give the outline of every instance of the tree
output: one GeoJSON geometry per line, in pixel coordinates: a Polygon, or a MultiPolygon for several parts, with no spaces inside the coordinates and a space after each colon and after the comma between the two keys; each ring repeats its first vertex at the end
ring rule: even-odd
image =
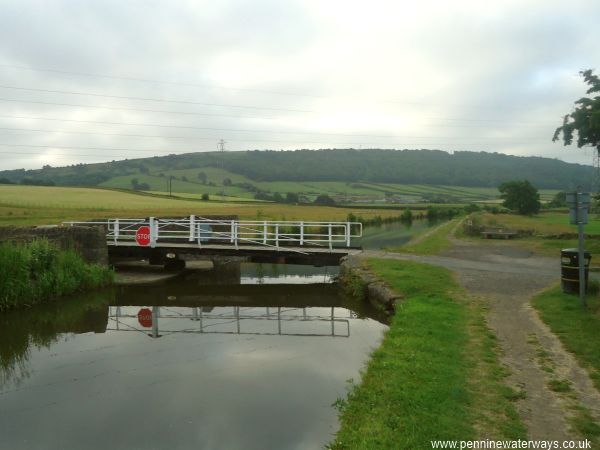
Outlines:
{"type": "MultiPolygon", "coordinates": [[[[600,95],[593,97],[583,97],[575,102],[575,111],[564,116],[563,125],[555,130],[553,138],[554,142],[560,139],[561,134],[565,146],[572,144],[574,137],[574,132],[577,131],[577,146],[580,148],[586,146],[593,146],[600,154],[600,95]]],[[[600,93],[600,78],[593,74],[593,70],[588,70],[580,72],[583,77],[585,82],[590,86],[586,94],[600,93]]]]}
{"type": "Polygon", "coordinates": [[[516,180],[503,183],[498,188],[504,201],[503,206],[520,214],[525,215],[530,215],[538,213],[540,208],[539,194],[537,189],[527,180],[516,180]]]}
{"type": "Polygon", "coordinates": [[[207,193],[203,193],[201,197],[201,198],[203,201],[207,201],[210,200],[209,194],[207,193]]]}
{"type": "Polygon", "coordinates": [[[286,200],[285,198],[286,203],[296,204],[299,203],[299,197],[297,193],[292,192],[288,192],[286,195],[286,200]]]}
{"type": "Polygon", "coordinates": [[[326,194],[322,194],[318,196],[317,196],[314,201],[313,203],[315,204],[324,205],[335,205],[335,201],[330,197],[326,194]]]}
{"type": "Polygon", "coordinates": [[[205,172],[199,172],[197,175],[198,178],[201,183],[205,185],[207,182],[207,176],[205,172]]]}
{"type": "Polygon", "coordinates": [[[223,186],[231,186],[232,184],[232,182],[230,178],[224,178],[222,184],[223,182],[223,186]]]}
{"type": "Polygon", "coordinates": [[[566,193],[562,191],[557,193],[556,193],[552,200],[548,203],[548,206],[554,208],[563,207],[567,206],[566,197],[566,193]]]}

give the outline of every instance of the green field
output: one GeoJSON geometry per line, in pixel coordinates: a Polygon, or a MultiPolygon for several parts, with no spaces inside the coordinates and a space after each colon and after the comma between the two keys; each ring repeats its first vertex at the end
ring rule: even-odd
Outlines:
{"type": "MultiPolygon", "coordinates": [[[[255,193],[242,186],[224,186],[224,180],[229,179],[232,184],[244,183],[253,186],[257,189],[272,194],[278,193],[284,196],[289,192],[298,194],[311,201],[320,194],[327,194],[334,197],[341,202],[364,202],[383,201],[387,198],[400,203],[416,203],[431,199],[451,203],[493,202],[498,200],[499,193],[496,188],[447,186],[361,182],[315,181],[309,182],[287,181],[276,181],[268,182],[254,181],[244,176],[220,168],[210,167],[189,169],[150,169],[148,173],[133,172],[127,175],[116,176],[100,184],[101,187],[128,189],[132,188],[132,179],[137,179],[139,183],[147,183],[152,192],[168,192],[168,179],[172,176],[172,192],[179,193],[222,195],[243,198],[253,198],[255,193]],[[202,183],[198,176],[199,172],[206,174],[206,184],[202,183]]],[[[550,200],[557,190],[539,190],[542,201],[550,200]]]]}
{"type": "Polygon", "coordinates": [[[140,218],[152,216],[163,217],[175,217],[193,214],[200,215],[237,215],[241,218],[250,219],[303,220],[345,220],[350,213],[365,219],[369,219],[377,216],[386,217],[398,216],[400,211],[371,208],[361,209],[307,205],[290,205],[273,203],[204,201],[189,199],[178,199],[140,193],[119,191],[104,189],[0,185],[0,225],[23,225],[56,224],[63,221],[118,217],[125,218],[140,218]]]}

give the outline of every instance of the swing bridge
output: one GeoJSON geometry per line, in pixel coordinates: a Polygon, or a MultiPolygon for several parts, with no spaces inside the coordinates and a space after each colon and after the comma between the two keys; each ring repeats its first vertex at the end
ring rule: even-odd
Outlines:
{"type": "Polygon", "coordinates": [[[180,268],[185,267],[185,260],[196,258],[240,257],[247,261],[264,263],[324,265],[338,265],[341,257],[361,251],[361,247],[352,245],[354,241],[362,236],[362,223],[345,221],[280,221],[240,220],[236,217],[219,218],[191,215],[183,218],[168,218],[150,217],[141,219],[115,218],[97,221],[75,222],[64,222],[67,226],[98,226],[104,229],[109,255],[112,259],[131,257],[147,258],[151,263],[180,268]]]}

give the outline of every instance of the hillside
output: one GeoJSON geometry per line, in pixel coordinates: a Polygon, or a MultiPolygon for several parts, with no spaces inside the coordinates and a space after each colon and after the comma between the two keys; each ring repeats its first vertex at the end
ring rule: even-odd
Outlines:
{"type": "Polygon", "coordinates": [[[85,165],[81,164],[65,167],[46,167],[36,170],[13,170],[0,172],[0,180],[28,184],[54,184],[60,186],[95,186],[167,192],[170,178],[173,192],[196,194],[223,195],[248,198],[257,196],[267,200],[277,194],[284,196],[289,192],[304,196],[309,200],[324,192],[343,200],[394,198],[403,201],[430,201],[442,196],[448,201],[471,201],[491,199],[497,196],[497,187],[501,182],[514,179],[528,179],[538,188],[552,191],[571,189],[578,185],[590,185],[593,177],[593,167],[538,157],[519,157],[494,153],[456,152],[452,154],[434,150],[363,150],[339,149],[335,150],[264,151],[191,153],[85,165]]]}

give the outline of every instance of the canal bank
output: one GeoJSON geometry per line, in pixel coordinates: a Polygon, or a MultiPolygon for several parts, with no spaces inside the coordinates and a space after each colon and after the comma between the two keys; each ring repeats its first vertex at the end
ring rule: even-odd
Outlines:
{"type": "Polygon", "coordinates": [[[5,242],[0,244],[0,312],[14,308],[27,307],[79,291],[95,289],[112,283],[114,275],[112,270],[105,266],[85,261],[77,251],[67,248],[62,248],[44,238],[22,243],[5,242]]]}
{"type": "Polygon", "coordinates": [[[332,449],[417,448],[430,448],[432,440],[507,439],[526,439],[526,432],[513,403],[522,394],[506,385],[506,373],[499,361],[497,342],[487,325],[485,306],[479,299],[468,297],[447,269],[414,262],[364,258],[358,269],[350,267],[343,269],[353,274],[350,290],[356,290],[357,280],[363,282],[362,292],[370,293],[364,285],[382,284],[394,294],[385,296],[395,304],[389,328],[380,347],[373,352],[360,383],[352,386],[346,399],[339,401],[341,427],[331,445],[332,449]]]}

